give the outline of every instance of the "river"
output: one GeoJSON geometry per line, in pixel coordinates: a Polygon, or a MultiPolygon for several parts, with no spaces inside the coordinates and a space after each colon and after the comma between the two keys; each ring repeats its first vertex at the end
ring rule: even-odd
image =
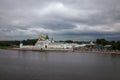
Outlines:
{"type": "Polygon", "coordinates": [[[68,52],[48,52],[30,51],[20,51],[4,50],[0,50],[0,80],[120,80],[120,55],[103,54],[87,53],[68,52]]]}

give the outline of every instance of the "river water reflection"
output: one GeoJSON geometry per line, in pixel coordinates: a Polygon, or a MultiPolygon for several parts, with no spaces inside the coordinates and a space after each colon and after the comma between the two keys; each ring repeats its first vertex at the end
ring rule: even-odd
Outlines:
{"type": "Polygon", "coordinates": [[[24,51],[20,51],[4,50],[0,50],[0,80],[120,80],[120,55],[101,54],[84,53],[70,52],[42,52],[24,51]]]}

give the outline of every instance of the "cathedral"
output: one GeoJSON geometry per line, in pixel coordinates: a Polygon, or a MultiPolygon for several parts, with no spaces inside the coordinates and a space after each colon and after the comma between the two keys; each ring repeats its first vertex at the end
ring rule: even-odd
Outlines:
{"type": "Polygon", "coordinates": [[[44,34],[41,34],[38,39],[38,40],[35,45],[36,46],[40,48],[46,48],[50,49],[55,48],[59,48],[63,49],[67,48],[71,48],[73,47],[69,45],[64,43],[56,42],[53,41],[53,38],[50,40],[48,35],[44,34]]]}

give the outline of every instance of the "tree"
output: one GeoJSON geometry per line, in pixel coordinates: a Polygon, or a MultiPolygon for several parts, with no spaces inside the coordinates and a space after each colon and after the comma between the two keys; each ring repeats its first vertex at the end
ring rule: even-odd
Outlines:
{"type": "Polygon", "coordinates": [[[69,43],[73,43],[73,41],[71,40],[66,40],[65,42],[69,43]]]}

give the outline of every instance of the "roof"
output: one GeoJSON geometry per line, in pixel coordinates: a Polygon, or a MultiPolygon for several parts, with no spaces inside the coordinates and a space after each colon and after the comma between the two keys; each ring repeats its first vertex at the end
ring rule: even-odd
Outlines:
{"type": "Polygon", "coordinates": [[[106,45],[103,47],[112,47],[112,45],[106,45]]]}
{"type": "Polygon", "coordinates": [[[49,38],[47,34],[45,38],[47,40],[49,40],[49,38]]]}

